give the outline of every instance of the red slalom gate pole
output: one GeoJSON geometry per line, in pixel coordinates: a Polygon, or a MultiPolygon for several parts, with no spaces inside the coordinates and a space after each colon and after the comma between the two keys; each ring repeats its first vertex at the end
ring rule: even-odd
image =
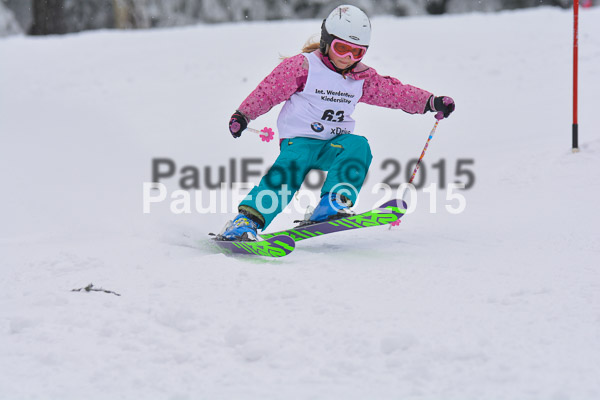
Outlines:
{"type": "Polygon", "coordinates": [[[573,114],[572,137],[572,151],[577,153],[578,149],[578,30],[579,8],[579,0],[574,0],[573,6],[574,12],[574,31],[573,54],[573,114]]]}

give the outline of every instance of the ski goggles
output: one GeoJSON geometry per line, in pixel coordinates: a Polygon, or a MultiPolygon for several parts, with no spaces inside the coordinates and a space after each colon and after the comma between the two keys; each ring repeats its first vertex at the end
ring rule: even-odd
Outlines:
{"type": "Polygon", "coordinates": [[[350,55],[352,61],[356,62],[362,59],[366,52],[367,48],[363,46],[356,45],[336,38],[332,41],[330,49],[336,56],[341,57],[345,57],[350,55]]]}

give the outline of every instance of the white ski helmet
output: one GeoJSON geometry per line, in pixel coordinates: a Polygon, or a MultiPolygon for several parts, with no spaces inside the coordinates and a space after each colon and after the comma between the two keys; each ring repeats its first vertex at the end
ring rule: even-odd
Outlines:
{"type": "Polygon", "coordinates": [[[324,53],[326,46],[331,44],[335,37],[354,44],[369,47],[371,32],[371,24],[369,19],[365,13],[357,7],[350,5],[340,5],[333,10],[323,22],[321,29],[321,42],[320,40],[321,49],[324,53]]]}

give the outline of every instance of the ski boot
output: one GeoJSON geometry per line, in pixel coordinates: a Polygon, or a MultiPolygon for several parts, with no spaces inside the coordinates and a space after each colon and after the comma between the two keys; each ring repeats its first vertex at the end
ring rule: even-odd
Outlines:
{"type": "Polygon", "coordinates": [[[257,241],[258,237],[257,230],[262,228],[262,224],[256,221],[257,217],[251,215],[243,210],[240,210],[240,214],[238,214],[234,220],[229,222],[218,236],[220,240],[237,241],[257,241]]]}
{"type": "Polygon", "coordinates": [[[336,219],[354,215],[354,213],[349,209],[352,204],[344,195],[339,195],[335,193],[328,193],[323,196],[311,215],[306,222],[311,224],[336,219]]]}

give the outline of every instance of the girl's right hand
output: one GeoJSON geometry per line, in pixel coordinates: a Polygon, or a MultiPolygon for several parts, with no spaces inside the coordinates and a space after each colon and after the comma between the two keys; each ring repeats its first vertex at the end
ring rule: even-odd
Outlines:
{"type": "Polygon", "coordinates": [[[240,137],[243,131],[247,128],[248,122],[245,117],[241,112],[237,111],[231,116],[229,123],[229,128],[230,132],[234,138],[240,137]]]}

